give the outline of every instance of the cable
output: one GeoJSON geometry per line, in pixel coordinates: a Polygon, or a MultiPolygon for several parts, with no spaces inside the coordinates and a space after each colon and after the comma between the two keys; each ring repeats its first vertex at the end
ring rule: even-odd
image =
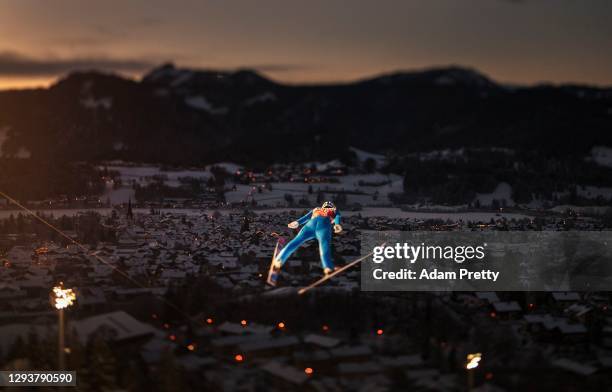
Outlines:
{"type": "MultiPolygon", "coordinates": [[[[87,247],[66,234],[60,229],[38,215],[33,211],[24,206],[16,200],[2,191],[0,191],[0,195],[54,231],[64,238],[78,247],[86,254],[93,257],[102,263],[106,265],[139,287],[146,289],[150,289],[152,288],[142,284],[128,275],[100,256],[95,252],[90,252],[87,247]]],[[[179,312],[188,319],[190,320],[193,318],[185,312],[179,307],[165,298],[151,291],[152,295],[179,312]]]]}

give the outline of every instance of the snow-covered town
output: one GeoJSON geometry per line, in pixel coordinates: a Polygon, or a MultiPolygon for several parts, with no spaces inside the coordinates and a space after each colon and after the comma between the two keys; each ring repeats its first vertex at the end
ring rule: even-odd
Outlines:
{"type": "MultiPolygon", "coordinates": [[[[54,348],[56,311],[49,304],[49,291],[60,282],[76,291],[76,305],[67,310],[66,362],[89,382],[94,380],[109,389],[136,386],[141,389],[155,384],[197,390],[203,385],[212,390],[312,390],[316,391],[393,390],[402,385],[416,390],[457,391],[466,386],[465,356],[478,351],[483,357],[472,390],[487,391],[513,390],[528,385],[545,389],[562,379],[565,384],[595,390],[609,388],[612,363],[612,317],[609,293],[554,292],[550,293],[481,292],[471,293],[365,293],[359,289],[359,268],[352,269],[301,297],[295,291],[322,276],[316,242],[298,251],[286,264],[279,286],[271,289],[264,282],[278,236],[291,237],[287,224],[307,212],[305,208],[254,209],[247,206],[231,209],[136,209],[124,204],[96,213],[80,211],[58,219],[39,215],[67,236],[55,237],[25,214],[4,219],[0,276],[0,357],[6,368],[52,368],[55,358],[54,348]],[[518,368],[525,372],[546,369],[547,378],[537,381],[513,376],[518,368]],[[99,357],[97,362],[84,361],[93,353],[99,357]]],[[[343,233],[333,239],[334,258],[342,265],[360,255],[360,230],[601,230],[600,220],[575,214],[542,214],[483,211],[475,213],[403,211],[392,207],[382,208],[375,205],[343,212],[343,233]]]]}

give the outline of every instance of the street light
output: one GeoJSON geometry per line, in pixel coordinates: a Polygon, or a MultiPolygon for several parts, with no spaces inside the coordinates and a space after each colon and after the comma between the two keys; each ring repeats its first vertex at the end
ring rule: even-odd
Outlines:
{"type": "Polygon", "coordinates": [[[60,282],[58,286],[53,287],[51,295],[51,303],[54,308],[58,310],[58,370],[64,370],[65,366],[65,354],[66,350],[65,345],[65,339],[64,326],[65,322],[64,317],[64,309],[65,309],[73,305],[76,300],[76,293],[71,289],[65,289],[63,286],[63,282],[60,282]]]}
{"type": "Polygon", "coordinates": [[[482,358],[482,354],[480,353],[474,353],[472,354],[468,354],[467,357],[466,369],[469,370],[477,368],[482,358]]]}
{"type": "Polygon", "coordinates": [[[479,364],[482,359],[482,353],[471,353],[467,355],[465,367],[467,372],[468,380],[468,392],[472,390],[474,383],[474,373],[475,369],[479,366],[479,364]]]}

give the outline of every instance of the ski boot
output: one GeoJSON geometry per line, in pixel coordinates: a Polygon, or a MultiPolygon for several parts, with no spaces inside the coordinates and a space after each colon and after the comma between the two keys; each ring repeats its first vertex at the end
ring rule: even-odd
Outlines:
{"type": "Polygon", "coordinates": [[[329,268],[324,268],[324,276],[326,277],[330,275],[333,272],[337,271],[340,268],[336,266],[333,269],[329,268]]]}

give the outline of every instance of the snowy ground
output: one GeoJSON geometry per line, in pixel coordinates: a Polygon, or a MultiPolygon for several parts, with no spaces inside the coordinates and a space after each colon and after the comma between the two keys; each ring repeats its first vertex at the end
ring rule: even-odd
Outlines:
{"type": "MultiPolygon", "coordinates": [[[[180,186],[179,178],[187,178],[187,177],[206,180],[211,176],[210,167],[204,169],[186,170],[163,170],[157,165],[141,165],[119,164],[109,164],[98,167],[102,169],[106,167],[110,171],[116,171],[120,173],[120,177],[123,183],[127,185],[133,183],[137,183],[141,185],[145,185],[153,180],[154,177],[160,176],[165,178],[165,184],[169,186],[180,186]]],[[[236,165],[230,164],[232,168],[240,167],[236,165]]]]}
{"type": "MultiPolygon", "coordinates": [[[[285,182],[272,184],[272,190],[262,188],[262,184],[244,185],[236,183],[236,190],[226,192],[226,201],[230,203],[249,202],[254,199],[258,206],[273,207],[279,207],[286,206],[285,195],[290,193],[296,201],[304,198],[310,203],[314,203],[319,192],[326,193],[325,198],[331,198],[338,193],[347,192],[347,202],[351,204],[356,203],[363,205],[390,205],[389,193],[403,193],[403,186],[402,177],[398,175],[386,175],[378,173],[368,174],[339,176],[339,183],[317,183],[285,182]],[[310,186],[312,193],[308,192],[310,186]]],[[[104,203],[108,198],[112,204],[125,203],[130,198],[134,199],[133,184],[146,185],[152,182],[156,177],[163,177],[165,186],[180,187],[180,178],[190,178],[206,180],[212,176],[211,169],[212,165],[202,169],[176,170],[163,170],[157,165],[139,165],[122,162],[110,162],[99,167],[118,172],[123,185],[116,190],[110,183],[101,198],[104,203]]],[[[384,160],[383,156],[354,149],[360,161],[371,158],[382,164],[384,160]]],[[[229,173],[233,173],[244,168],[236,164],[224,162],[213,165],[222,167],[229,173]]],[[[323,169],[333,165],[334,161],[316,164],[323,169]]]]}
{"type": "Polygon", "coordinates": [[[372,159],[376,162],[378,166],[380,166],[384,164],[386,160],[385,156],[380,154],[372,153],[358,149],[354,147],[350,147],[350,151],[351,150],[356,154],[357,158],[360,162],[364,162],[368,159],[372,159]]]}
{"type": "Polygon", "coordinates": [[[314,183],[284,182],[272,184],[272,190],[263,189],[259,193],[257,185],[236,185],[236,190],[225,192],[226,202],[233,203],[255,200],[258,206],[266,206],[271,207],[286,206],[285,195],[289,194],[293,196],[294,200],[306,199],[311,204],[315,203],[319,192],[323,192],[328,199],[333,199],[334,195],[340,192],[350,192],[347,196],[347,202],[351,204],[358,203],[362,205],[386,205],[391,204],[388,197],[390,193],[401,193],[403,189],[403,182],[401,176],[396,175],[370,174],[363,175],[350,175],[339,177],[340,183],[314,183]],[[312,193],[307,192],[310,186],[312,189],[312,193]]]}
{"type": "Polygon", "coordinates": [[[131,186],[136,183],[143,186],[152,182],[155,177],[163,177],[165,185],[173,187],[180,187],[180,178],[191,178],[205,181],[212,176],[211,170],[212,166],[224,168],[228,173],[234,173],[242,168],[241,166],[233,163],[224,162],[208,166],[202,169],[164,170],[158,165],[153,165],[131,164],[127,162],[110,162],[107,164],[99,166],[99,170],[106,168],[110,171],[114,171],[119,172],[119,176],[123,185],[116,190],[110,182],[101,198],[104,203],[108,198],[112,204],[118,204],[127,202],[130,198],[134,200],[134,192],[131,186]]]}
{"type": "Polygon", "coordinates": [[[591,149],[591,155],[586,158],[587,160],[591,160],[600,165],[608,167],[612,167],[612,148],[603,146],[596,146],[591,149]]]}

